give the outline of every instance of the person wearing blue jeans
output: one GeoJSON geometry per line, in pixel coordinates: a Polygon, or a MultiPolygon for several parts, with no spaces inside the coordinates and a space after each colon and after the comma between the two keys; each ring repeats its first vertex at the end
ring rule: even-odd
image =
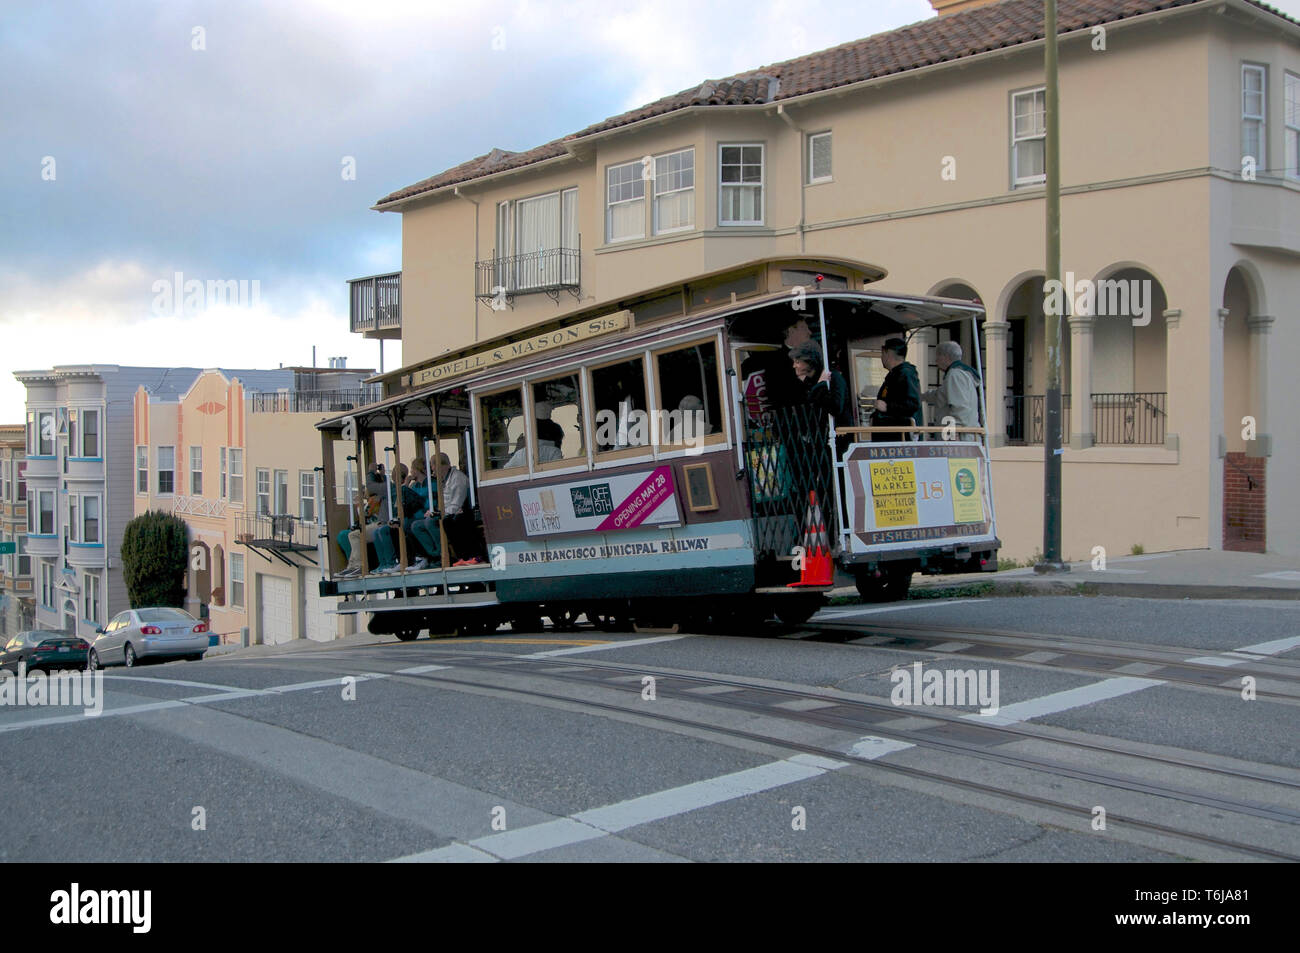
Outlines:
{"type": "MultiPolygon", "coordinates": [[[[367,499],[364,532],[357,528],[341,531],[336,538],[348,562],[347,568],[337,575],[346,577],[359,574],[367,543],[374,543],[379,564],[373,572],[387,572],[396,568],[396,559],[389,527],[378,522],[377,515],[380,500],[377,495],[371,493],[367,499]]],[[[355,502],[360,505],[359,497],[355,502]]]]}

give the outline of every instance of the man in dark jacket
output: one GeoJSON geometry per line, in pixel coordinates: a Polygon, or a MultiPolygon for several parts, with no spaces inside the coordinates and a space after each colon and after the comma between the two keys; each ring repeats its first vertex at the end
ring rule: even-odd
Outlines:
{"type": "MultiPolygon", "coordinates": [[[[907,347],[906,341],[900,338],[891,338],[886,340],[881,350],[881,362],[888,372],[878,391],[872,423],[876,426],[922,426],[921,394],[916,367],[905,360],[907,347]]],[[[873,442],[892,442],[911,439],[907,434],[883,433],[873,435],[873,442]]]]}

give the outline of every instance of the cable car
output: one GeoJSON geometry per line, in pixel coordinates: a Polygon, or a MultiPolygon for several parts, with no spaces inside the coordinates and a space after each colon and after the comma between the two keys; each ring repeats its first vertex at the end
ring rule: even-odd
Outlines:
{"type": "Polygon", "coordinates": [[[596,306],[403,369],[386,378],[384,399],[320,422],[326,500],[321,510],[321,595],[338,597],[340,613],[365,613],[369,631],[413,639],[421,633],[477,633],[538,625],[543,616],[566,628],[582,615],[603,628],[673,629],[691,624],[753,625],[773,616],[795,625],[819,610],[839,575],[869,601],[905,598],[913,574],[994,571],[998,545],[988,456],[977,325],[984,309],[976,302],[888,293],[869,287],[885,274],[878,267],[844,258],[767,258],[596,306]],[[884,377],[881,348],[890,339],[906,341],[914,356],[938,339],[965,342],[978,392],[979,421],[881,424],[874,405],[884,377]],[[799,381],[789,354],[801,345],[814,347],[848,405],[835,415],[809,399],[810,381],[799,381]],[[375,564],[390,551],[396,569],[375,564]]]}

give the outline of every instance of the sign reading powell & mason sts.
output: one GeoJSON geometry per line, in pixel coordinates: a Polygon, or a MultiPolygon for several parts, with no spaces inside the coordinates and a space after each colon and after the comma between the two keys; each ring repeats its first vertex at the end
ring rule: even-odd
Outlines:
{"type": "Polygon", "coordinates": [[[416,388],[532,355],[548,351],[605,334],[627,329],[632,312],[624,310],[594,318],[550,332],[539,334],[514,342],[482,350],[454,360],[412,371],[409,377],[409,387],[416,388]]]}

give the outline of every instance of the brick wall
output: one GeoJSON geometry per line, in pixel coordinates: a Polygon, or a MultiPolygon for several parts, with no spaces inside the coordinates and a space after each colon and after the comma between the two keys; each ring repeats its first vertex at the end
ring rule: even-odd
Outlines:
{"type": "Polygon", "coordinates": [[[1223,548],[1227,550],[1264,553],[1265,549],[1265,467],[1267,457],[1249,457],[1243,452],[1229,452],[1226,457],[1224,467],[1224,507],[1223,548]]]}

